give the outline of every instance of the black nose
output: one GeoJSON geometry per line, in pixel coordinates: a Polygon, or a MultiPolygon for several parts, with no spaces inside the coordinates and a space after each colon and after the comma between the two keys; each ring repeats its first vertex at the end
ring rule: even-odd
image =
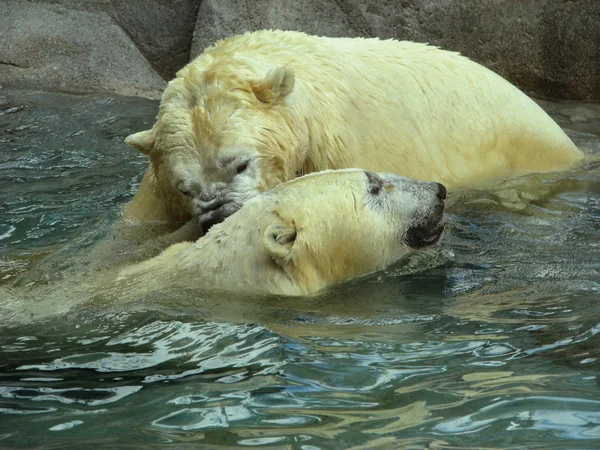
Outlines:
{"type": "Polygon", "coordinates": [[[436,183],[438,187],[437,197],[441,200],[442,200],[446,199],[447,191],[445,187],[445,186],[440,183],[436,183]]]}

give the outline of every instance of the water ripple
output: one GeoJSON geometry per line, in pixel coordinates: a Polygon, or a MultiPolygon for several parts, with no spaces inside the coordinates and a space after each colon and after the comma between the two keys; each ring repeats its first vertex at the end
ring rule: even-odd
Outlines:
{"type": "Polygon", "coordinates": [[[440,433],[458,434],[479,431],[495,423],[501,422],[506,431],[525,430],[539,430],[551,432],[557,436],[573,439],[600,439],[600,401],[595,401],[572,398],[564,398],[532,396],[530,397],[519,397],[508,400],[502,400],[483,407],[475,413],[439,423],[433,428],[440,433]]]}
{"type": "MultiPolygon", "coordinates": [[[[236,304],[225,298],[201,298],[169,291],[158,306],[149,298],[133,306],[90,305],[42,322],[7,323],[0,334],[0,448],[236,448],[243,447],[317,449],[466,448],[600,448],[600,317],[598,311],[599,275],[600,159],[592,157],[580,167],[563,174],[539,174],[485,188],[449,193],[445,235],[440,247],[412,254],[387,270],[337,287],[321,295],[303,299],[270,298],[236,304]],[[538,202],[526,200],[536,190],[547,193],[538,202]],[[501,197],[514,203],[503,207],[501,197]]],[[[148,159],[127,148],[121,140],[131,132],[150,128],[154,120],[158,103],[115,97],[76,96],[0,89],[0,283],[42,260],[50,262],[35,266],[42,280],[89,246],[107,233],[117,211],[135,192],[148,159]],[[71,241],[68,251],[56,251],[71,241]]],[[[578,145],[590,153],[600,151],[600,123],[565,123],[578,145]]],[[[0,297],[1,315],[15,305],[0,297]]]]}
{"type": "Polygon", "coordinates": [[[179,379],[190,375],[229,368],[243,368],[253,365],[261,369],[275,370],[280,365],[281,351],[280,338],[263,327],[252,325],[214,324],[190,324],[179,322],[167,322],[157,321],[137,329],[124,333],[105,342],[103,347],[109,349],[114,347],[131,348],[132,351],[109,351],[75,354],[55,359],[48,363],[18,366],[17,370],[57,371],[71,369],[90,369],[100,372],[118,372],[154,368],[185,357],[186,365],[194,368],[175,373],[164,374],[156,373],[145,377],[144,382],[149,383],[159,381],[179,379]]]}

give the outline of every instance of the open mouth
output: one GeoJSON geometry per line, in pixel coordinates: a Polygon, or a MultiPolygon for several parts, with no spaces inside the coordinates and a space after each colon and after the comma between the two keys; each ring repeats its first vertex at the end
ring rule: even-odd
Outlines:
{"type": "Polygon", "coordinates": [[[409,228],[406,234],[406,242],[411,248],[418,249],[435,244],[440,240],[444,230],[444,225],[437,222],[435,224],[431,224],[409,228]]]}

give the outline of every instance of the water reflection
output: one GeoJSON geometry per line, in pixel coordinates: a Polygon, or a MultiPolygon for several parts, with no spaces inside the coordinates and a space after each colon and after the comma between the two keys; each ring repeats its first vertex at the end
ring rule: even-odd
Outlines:
{"type": "MultiPolygon", "coordinates": [[[[600,182],[598,161],[592,157],[586,166],[567,174],[535,176],[486,191],[469,190],[451,198],[446,236],[440,248],[414,254],[385,271],[339,286],[324,294],[304,299],[204,297],[189,291],[157,292],[129,304],[69,303],[59,296],[49,300],[51,282],[35,297],[16,303],[1,297],[0,370],[0,447],[75,448],[163,448],[340,448],[364,449],[413,448],[600,448],[600,316],[596,305],[600,288],[599,228],[600,220],[600,182]],[[531,202],[542,190],[547,195],[531,202]]],[[[0,117],[0,143],[9,150],[0,154],[0,278],[7,279],[52,254],[80,230],[75,253],[102,237],[119,206],[132,194],[146,161],[123,147],[120,138],[153,122],[155,104],[126,99],[17,92],[0,117]]],[[[561,122],[584,151],[600,155],[600,123],[574,123],[561,122]]],[[[88,276],[65,284],[72,294],[98,273],[90,270],[88,276]]]]}
{"type": "Polygon", "coordinates": [[[462,433],[471,432],[485,428],[498,422],[506,423],[505,431],[525,430],[529,429],[553,431],[557,436],[575,439],[600,439],[600,402],[570,398],[557,399],[552,397],[530,396],[527,397],[518,397],[508,400],[497,401],[481,409],[476,413],[437,424],[434,430],[446,433],[462,433]]]}

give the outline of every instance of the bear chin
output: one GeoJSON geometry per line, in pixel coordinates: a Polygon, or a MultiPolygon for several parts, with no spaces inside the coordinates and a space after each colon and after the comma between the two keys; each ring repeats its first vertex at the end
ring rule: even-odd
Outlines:
{"type": "Polygon", "coordinates": [[[419,249],[436,244],[440,240],[444,230],[444,224],[437,223],[429,224],[425,226],[414,226],[409,228],[406,233],[405,243],[412,249],[419,249]]]}

